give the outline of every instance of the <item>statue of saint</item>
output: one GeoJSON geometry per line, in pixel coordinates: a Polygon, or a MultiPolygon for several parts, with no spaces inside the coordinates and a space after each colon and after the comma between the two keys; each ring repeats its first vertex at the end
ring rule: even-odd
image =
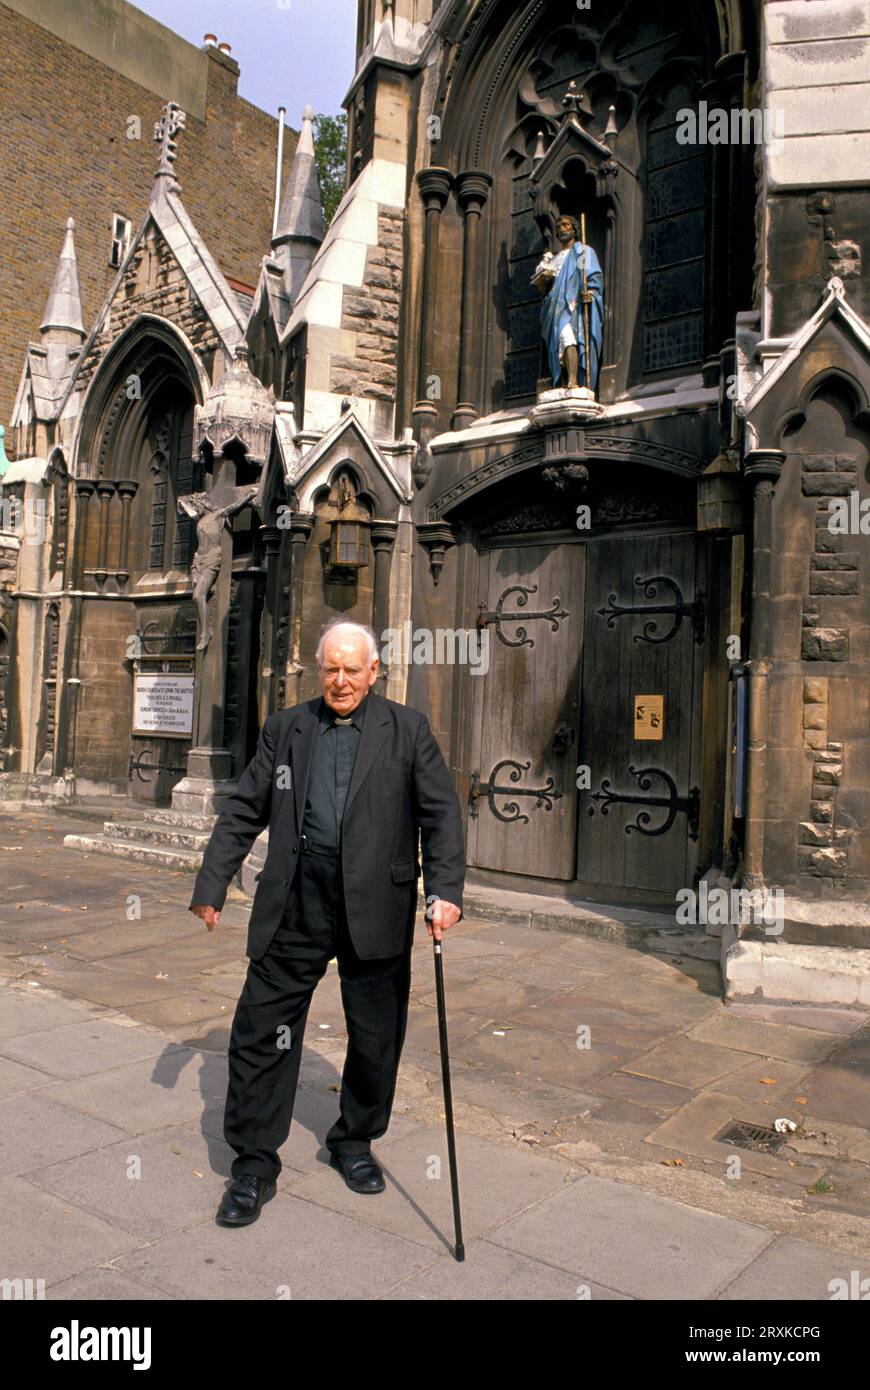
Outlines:
{"type": "Polygon", "coordinates": [[[595,251],[580,240],[580,227],[577,218],[565,215],[557,223],[557,237],[563,248],[558,254],[546,253],[536,268],[532,283],[546,296],[541,311],[542,335],[547,345],[553,385],[575,388],[582,384],[592,392],[596,388],[603,336],[603,274],[595,251]]]}
{"type": "Polygon", "coordinates": [[[216,488],[209,492],[191,493],[178,499],[178,511],[191,519],[196,519],[197,547],[191,567],[194,600],[198,615],[200,635],[195,650],[206,650],[214,632],[209,619],[208,602],[222,563],[222,539],[230,518],[250,504],[258,493],[258,485],[241,488],[216,488]]]}

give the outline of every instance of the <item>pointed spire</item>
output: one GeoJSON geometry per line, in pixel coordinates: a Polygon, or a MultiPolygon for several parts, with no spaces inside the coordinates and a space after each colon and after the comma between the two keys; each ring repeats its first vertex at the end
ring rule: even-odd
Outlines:
{"type": "Polygon", "coordinates": [[[293,162],[282,196],[275,234],[271,242],[274,249],[290,241],[307,241],[318,245],[324,240],[325,230],[320,190],[315,161],[313,130],[314,110],[309,104],[303,112],[302,127],[293,162]]]}
{"type": "Polygon", "coordinates": [[[83,339],[85,335],[79,288],[74,240],[74,218],[67,219],[65,237],[40,330],[43,335],[53,330],[70,331],[83,339]]]}

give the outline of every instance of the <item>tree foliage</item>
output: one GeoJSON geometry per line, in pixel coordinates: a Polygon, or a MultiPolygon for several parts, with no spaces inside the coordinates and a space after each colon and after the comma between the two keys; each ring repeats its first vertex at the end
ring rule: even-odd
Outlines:
{"type": "Polygon", "coordinates": [[[315,149],[315,160],[320,186],[326,226],[328,227],[344,192],[347,142],[347,116],[344,112],[336,116],[320,113],[315,116],[313,130],[315,149]]]}

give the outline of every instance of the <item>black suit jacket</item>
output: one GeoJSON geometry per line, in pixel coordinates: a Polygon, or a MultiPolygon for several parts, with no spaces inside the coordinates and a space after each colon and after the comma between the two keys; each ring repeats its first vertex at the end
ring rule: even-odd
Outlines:
{"type": "MultiPolygon", "coordinates": [[[[401,954],[412,941],[417,902],[417,877],[422,871],[425,896],[436,895],[462,908],[465,870],[464,837],[459,804],[442,755],[424,714],[371,692],[343,814],[341,856],[348,927],[356,953],[365,960],[401,954]],[[418,861],[418,838],[422,843],[422,870],[418,861]]],[[[252,906],[246,955],[258,960],[266,953],[287,906],[299,861],[299,843],[320,704],[318,697],[266,718],[255,754],[227,801],[211,834],[195,884],[191,905],[223,906],[229,884],[259,833],[269,825],[269,847],[252,906]]]]}

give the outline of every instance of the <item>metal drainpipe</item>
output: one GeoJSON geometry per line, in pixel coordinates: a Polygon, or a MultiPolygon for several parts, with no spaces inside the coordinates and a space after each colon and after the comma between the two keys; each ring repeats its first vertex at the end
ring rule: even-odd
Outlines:
{"type": "Polygon", "coordinates": [[[744,885],[749,888],[762,887],[764,880],[764,835],[766,804],[766,762],[769,727],[769,676],[774,668],[770,655],[771,602],[774,490],[785,460],[784,452],[774,449],[753,449],[746,454],[745,474],[753,483],[753,549],[752,602],[749,671],[749,727],[744,885]]]}

